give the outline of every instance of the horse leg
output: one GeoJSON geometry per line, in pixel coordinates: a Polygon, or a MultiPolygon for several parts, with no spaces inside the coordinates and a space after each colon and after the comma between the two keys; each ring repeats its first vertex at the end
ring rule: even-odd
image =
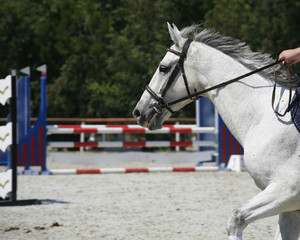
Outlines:
{"type": "Polygon", "coordinates": [[[280,214],[279,218],[279,222],[275,238],[275,240],[298,240],[300,235],[300,211],[295,211],[291,212],[285,212],[280,214]]]}
{"type": "Polygon", "coordinates": [[[228,222],[228,234],[230,240],[242,240],[242,233],[245,227],[250,223],[258,219],[259,219],[279,214],[283,212],[299,209],[299,199],[296,199],[298,193],[292,191],[290,187],[283,184],[280,184],[273,182],[263,191],[254,197],[250,200],[244,205],[240,208],[233,210],[232,215],[228,222]]]}

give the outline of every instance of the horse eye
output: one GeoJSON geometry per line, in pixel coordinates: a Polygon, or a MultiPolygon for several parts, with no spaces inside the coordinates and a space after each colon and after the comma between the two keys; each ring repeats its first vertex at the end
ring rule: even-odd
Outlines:
{"type": "Polygon", "coordinates": [[[161,72],[166,73],[169,69],[169,67],[164,65],[160,65],[159,70],[161,72]]]}

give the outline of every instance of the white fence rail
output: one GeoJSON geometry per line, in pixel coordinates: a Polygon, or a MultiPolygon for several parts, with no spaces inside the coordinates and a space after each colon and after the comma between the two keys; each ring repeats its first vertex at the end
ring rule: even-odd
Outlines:
{"type": "Polygon", "coordinates": [[[47,146],[54,148],[79,148],[83,149],[84,147],[103,148],[112,148],[135,147],[176,147],[177,152],[180,147],[212,147],[216,149],[218,148],[217,142],[211,141],[199,141],[195,140],[189,141],[180,141],[180,134],[213,134],[217,135],[217,129],[214,127],[199,127],[195,125],[189,125],[191,124],[183,125],[176,124],[174,125],[165,125],[160,129],[152,131],[137,125],[47,125],[48,135],[55,134],[81,134],[80,140],[79,142],[65,141],[49,141],[47,146]],[[135,142],[127,141],[105,141],[105,134],[175,134],[176,141],[133,141],[135,142]],[[84,138],[83,134],[103,134],[103,141],[94,141],[84,142],[84,138]]]}

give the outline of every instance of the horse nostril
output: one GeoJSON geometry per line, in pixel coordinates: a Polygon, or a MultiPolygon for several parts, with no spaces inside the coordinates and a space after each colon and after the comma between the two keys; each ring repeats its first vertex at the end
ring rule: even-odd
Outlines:
{"type": "Polygon", "coordinates": [[[136,108],[133,112],[133,114],[134,118],[138,119],[141,115],[139,110],[137,109],[136,108]]]}

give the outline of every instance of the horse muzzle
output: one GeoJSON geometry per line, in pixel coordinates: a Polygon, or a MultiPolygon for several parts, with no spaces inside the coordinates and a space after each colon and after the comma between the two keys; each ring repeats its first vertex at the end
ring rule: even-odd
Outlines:
{"type": "Polygon", "coordinates": [[[137,105],[133,111],[132,113],[134,118],[138,121],[137,122],[140,126],[147,127],[148,127],[149,122],[151,121],[156,112],[154,108],[150,109],[147,111],[142,110],[138,105],[137,105]]]}

